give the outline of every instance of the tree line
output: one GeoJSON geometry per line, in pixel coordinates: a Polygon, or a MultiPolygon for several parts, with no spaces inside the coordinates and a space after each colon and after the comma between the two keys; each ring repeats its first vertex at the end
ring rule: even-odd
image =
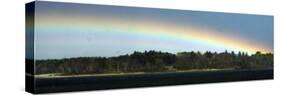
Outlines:
{"type": "Polygon", "coordinates": [[[273,53],[265,53],[257,52],[253,55],[249,55],[244,52],[239,52],[237,53],[225,51],[220,53],[208,51],[204,53],[198,52],[180,52],[176,54],[165,52],[151,50],[151,51],[140,52],[136,51],[131,54],[122,55],[114,57],[79,57],[75,58],[55,59],[40,60],[36,60],[35,66],[36,74],[58,73],[67,74],[93,74],[116,73],[143,72],[167,72],[176,71],[193,70],[216,69],[231,69],[235,70],[242,69],[273,69],[273,53]]]}

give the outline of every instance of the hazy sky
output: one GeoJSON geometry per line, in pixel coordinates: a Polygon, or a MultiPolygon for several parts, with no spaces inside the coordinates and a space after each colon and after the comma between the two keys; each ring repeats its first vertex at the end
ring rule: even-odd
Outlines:
{"type": "Polygon", "coordinates": [[[273,52],[273,18],[272,16],[219,13],[175,10],[144,8],[124,7],[109,6],[61,3],[40,2],[36,2],[35,31],[35,40],[36,59],[43,59],[64,58],[86,56],[114,56],[131,53],[134,51],[156,50],[174,53],[182,51],[212,51],[221,52],[226,50],[233,51],[243,51],[251,53],[256,51],[269,52],[273,52]]]}

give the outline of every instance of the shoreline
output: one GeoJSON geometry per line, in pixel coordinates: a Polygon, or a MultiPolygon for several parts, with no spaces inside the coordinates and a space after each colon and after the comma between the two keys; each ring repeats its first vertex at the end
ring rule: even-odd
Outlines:
{"type": "Polygon", "coordinates": [[[193,70],[188,70],[172,71],[156,72],[138,72],[122,73],[123,72],[119,73],[113,73],[97,74],[74,74],[66,75],[62,75],[62,73],[56,73],[46,74],[42,74],[36,75],[26,74],[27,76],[31,76],[35,78],[65,78],[78,77],[82,77],[97,76],[95,77],[101,76],[99,77],[106,76],[121,76],[132,75],[136,75],[153,74],[160,74],[175,73],[179,73],[196,72],[205,72],[222,71],[231,71],[236,69],[203,69],[205,70],[199,69],[195,69],[193,70]]]}

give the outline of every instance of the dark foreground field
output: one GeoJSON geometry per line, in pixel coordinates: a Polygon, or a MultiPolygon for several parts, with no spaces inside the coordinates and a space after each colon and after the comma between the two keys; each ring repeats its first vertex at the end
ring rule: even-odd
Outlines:
{"type": "MultiPolygon", "coordinates": [[[[91,90],[112,89],[119,88],[142,87],[154,86],[173,85],[186,84],[203,83],[220,82],[235,81],[252,80],[269,79],[273,79],[273,71],[272,69],[268,69],[266,70],[239,70],[217,71],[213,71],[191,72],[184,72],[162,73],[157,73],[132,75],[112,76],[86,76],[82,77],[48,78],[36,78],[35,81],[35,89],[34,93],[46,93],[55,92],[74,91],[91,90]]],[[[30,78],[32,77],[28,77],[26,78],[30,78]]]]}

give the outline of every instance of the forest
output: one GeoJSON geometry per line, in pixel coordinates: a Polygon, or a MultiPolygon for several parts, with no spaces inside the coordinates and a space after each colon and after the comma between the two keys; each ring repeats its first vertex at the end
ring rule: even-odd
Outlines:
{"type": "Polygon", "coordinates": [[[35,66],[36,74],[43,74],[58,73],[70,75],[81,74],[97,74],[118,73],[147,72],[174,72],[178,71],[199,70],[206,70],[210,69],[223,70],[227,69],[228,70],[240,70],[244,69],[248,70],[257,69],[273,69],[273,53],[262,53],[258,51],[254,54],[250,55],[245,52],[241,52],[235,53],[233,51],[229,52],[227,51],[219,53],[213,52],[208,51],[203,53],[191,51],[192,52],[179,52],[175,54],[171,53],[151,50],[149,51],[140,52],[136,51],[131,54],[122,55],[113,57],[78,57],[74,58],[54,59],[39,60],[35,60],[35,66]]]}

